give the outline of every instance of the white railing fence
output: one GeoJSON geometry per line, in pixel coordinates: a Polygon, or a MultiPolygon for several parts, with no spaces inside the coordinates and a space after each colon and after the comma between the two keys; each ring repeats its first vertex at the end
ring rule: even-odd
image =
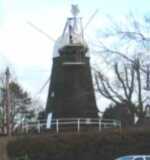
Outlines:
{"type": "Polygon", "coordinates": [[[23,123],[17,128],[16,127],[16,131],[20,132],[21,133],[28,133],[26,134],[33,132],[41,133],[45,131],[55,131],[57,134],[65,129],[68,131],[74,128],[74,132],[79,132],[85,129],[86,128],[91,128],[95,129],[100,132],[101,132],[102,129],[111,128],[121,128],[121,122],[117,120],[109,119],[91,118],[63,118],[61,119],[51,119],[53,120],[49,123],[48,124],[50,125],[47,125],[47,121],[45,120],[33,122],[23,123]]]}

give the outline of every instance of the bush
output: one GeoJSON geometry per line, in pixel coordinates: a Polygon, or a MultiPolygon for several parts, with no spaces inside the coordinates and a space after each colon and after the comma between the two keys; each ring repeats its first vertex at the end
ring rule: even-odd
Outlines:
{"type": "Polygon", "coordinates": [[[31,159],[27,156],[29,155],[25,155],[20,157],[15,158],[15,160],[29,160],[31,159]]]}
{"type": "Polygon", "coordinates": [[[73,134],[65,133],[67,134],[49,135],[43,135],[18,138],[15,140],[10,142],[8,146],[8,153],[10,157],[14,159],[21,156],[28,155],[31,160],[79,160],[83,159],[90,160],[112,160],[120,156],[130,154],[150,154],[150,140],[149,136],[150,134],[150,130],[135,129],[133,130],[122,130],[120,133],[120,130],[107,131],[99,133],[95,133],[89,132],[78,134],[73,134]]]}

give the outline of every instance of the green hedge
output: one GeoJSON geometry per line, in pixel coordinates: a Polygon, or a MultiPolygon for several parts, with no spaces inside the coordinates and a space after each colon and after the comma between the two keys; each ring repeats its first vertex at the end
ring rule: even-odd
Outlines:
{"type": "Polygon", "coordinates": [[[52,135],[43,135],[17,138],[16,140],[11,141],[8,145],[8,153],[12,160],[20,157],[27,156],[29,160],[86,160],[112,160],[120,156],[130,154],[150,154],[150,130],[140,129],[135,129],[133,130],[124,130],[120,131],[120,130],[107,131],[99,133],[88,132],[79,134],[67,133],[52,135]]]}

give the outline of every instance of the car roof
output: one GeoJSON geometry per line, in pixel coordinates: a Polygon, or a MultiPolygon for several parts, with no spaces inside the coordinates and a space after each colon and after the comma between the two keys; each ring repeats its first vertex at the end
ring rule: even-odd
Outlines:
{"type": "Polygon", "coordinates": [[[122,156],[117,158],[116,160],[120,160],[128,158],[133,158],[135,156],[131,155],[125,155],[127,156],[122,156]]]}
{"type": "Polygon", "coordinates": [[[132,158],[145,157],[150,157],[150,155],[125,155],[127,156],[122,156],[116,159],[117,160],[127,160],[127,158],[132,159],[132,158]]]}

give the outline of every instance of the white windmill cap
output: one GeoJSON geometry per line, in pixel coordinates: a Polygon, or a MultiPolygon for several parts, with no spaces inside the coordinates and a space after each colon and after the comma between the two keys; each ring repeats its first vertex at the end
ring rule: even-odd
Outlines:
{"type": "MultiPolygon", "coordinates": [[[[62,48],[67,45],[72,44],[80,44],[86,47],[87,49],[88,47],[88,46],[85,40],[84,39],[83,29],[82,24],[82,19],[79,17],[76,16],[79,14],[79,10],[77,5],[72,5],[72,9],[71,10],[73,17],[67,19],[66,25],[65,25],[63,33],[56,41],[54,45],[53,56],[53,58],[58,57],[60,56],[59,51],[62,48]],[[71,41],[70,39],[71,37],[71,41]]],[[[86,56],[90,55],[87,52],[86,56]]]]}
{"type": "MultiPolygon", "coordinates": [[[[56,41],[54,45],[53,54],[53,58],[59,57],[60,55],[59,50],[64,47],[64,46],[69,45],[68,38],[68,36],[64,37],[65,36],[60,36],[62,37],[59,37],[56,41]]],[[[81,43],[81,44],[87,48],[88,48],[88,46],[86,42],[85,41],[81,43]]],[[[86,56],[89,57],[89,52],[88,53],[87,51],[86,56]]]]}

